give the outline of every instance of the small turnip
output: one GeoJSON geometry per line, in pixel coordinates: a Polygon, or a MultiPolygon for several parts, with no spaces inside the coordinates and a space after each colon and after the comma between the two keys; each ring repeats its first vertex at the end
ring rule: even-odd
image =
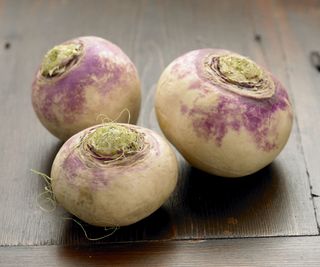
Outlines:
{"type": "Polygon", "coordinates": [[[88,128],[71,137],[61,148],[54,161],[51,172],[51,180],[53,193],[58,203],[71,213],[89,224],[108,227],[130,225],[148,216],[160,207],[168,198],[176,186],[178,174],[178,167],[175,154],[167,141],[154,132],[148,129],[128,124],[108,123],[88,128]]]}
{"type": "Polygon", "coordinates": [[[238,54],[226,50],[212,49],[203,49],[189,52],[173,61],[163,72],[158,83],[155,102],[158,121],[163,132],[169,140],[193,166],[210,173],[221,176],[230,177],[238,177],[251,174],[271,163],[284,147],[291,132],[293,117],[291,106],[286,90],[273,75],[251,60],[238,54]]]}
{"type": "Polygon", "coordinates": [[[35,111],[42,124],[54,135],[60,139],[65,140],[81,130],[99,123],[97,120],[100,115],[104,115],[106,118],[115,119],[119,122],[127,122],[126,113],[117,118],[121,113],[125,109],[129,110],[131,117],[131,123],[136,123],[138,117],[140,106],[140,84],[137,71],[134,65],[121,49],[112,43],[99,37],[88,36],[74,39],[61,44],[51,49],[45,56],[33,82],[32,89],[32,103],[35,111]]]}

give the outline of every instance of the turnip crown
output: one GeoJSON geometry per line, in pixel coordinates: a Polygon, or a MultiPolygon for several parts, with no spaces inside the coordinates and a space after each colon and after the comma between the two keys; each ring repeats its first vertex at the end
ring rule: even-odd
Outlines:
{"type": "Polygon", "coordinates": [[[248,82],[253,83],[257,83],[263,79],[263,70],[256,64],[252,61],[247,58],[235,55],[223,55],[218,58],[218,67],[220,72],[225,78],[231,82],[243,84],[248,82]]]}
{"type": "Polygon", "coordinates": [[[144,138],[142,134],[128,127],[114,123],[107,123],[97,128],[93,132],[89,133],[87,137],[85,137],[84,141],[89,149],[93,153],[97,156],[105,160],[108,159],[112,160],[124,157],[133,154],[142,150],[144,145],[144,138]]]}
{"type": "Polygon", "coordinates": [[[76,63],[80,55],[82,54],[83,50],[81,43],[67,43],[69,44],[64,44],[56,46],[47,52],[47,53],[44,57],[40,70],[41,75],[47,78],[58,76],[62,74],[70,67],[76,63]]]}
{"type": "Polygon", "coordinates": [[[237,54],[226,51],[225,53],[210,54],[204,58],[204,65],[205,75],[208,80],[219,87],[233,92],[239,95],[256,99],[263,99],[272,97],[275,92],[275,84],[270,74],[250,59],[237,54]]]}

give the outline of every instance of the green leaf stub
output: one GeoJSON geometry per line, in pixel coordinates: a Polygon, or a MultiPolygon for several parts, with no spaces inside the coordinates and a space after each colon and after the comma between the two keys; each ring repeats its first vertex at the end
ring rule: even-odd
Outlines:
{"type": "Polygon", "coordinates": [[[77,61],[78,57],[82,54],[83,50],[81,43],[67,43],[69,44],[64,44],[56,46],[47,52],[47,53],[44,57],[40,70],[41,75],[45,77],[49,78],[63,74],[67,69],[77,61]]]}

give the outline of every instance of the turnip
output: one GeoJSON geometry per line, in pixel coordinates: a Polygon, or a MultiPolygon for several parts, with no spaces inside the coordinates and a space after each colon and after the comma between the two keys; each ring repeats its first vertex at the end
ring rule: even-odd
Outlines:
{"type": "Polygon", "coordinates": [[[51,174],[51,183],[54,196],[58,203],[71,213],[89,224],[108,227],[130,225],[146,217],[159,208],[168,198],[176,186],[178,173],[178,167],[175,154],[169,144],[159,135],[148,129],[128,124],[106,123],[88,128],[71,137],[60,149],[53,163],[51,174]]]}
{"type": "Polygon", "coordinates": [[[193,166],[212,174],[228,177],[240,177],[254,173],[272,162],[286,144],[292,128],[293,114],[286,90],[273,75],[251,60],[238,54],[226,50],[212,49],[203,49],[189,52],[173,61],[163,72],[158,83],[155,102],[158,121],[164,134],[193,166]]]}
{"type": "MultiPolygon", "coordinates": [[[[81,130],[99,123],[97,120],[100,114],[113,120],[119,116],[124,109],[129,110],[131,117],[131,123],[135,123],[138,117],[140,106],[140,84],[136,68],[130,60],[119,47],[108,41],[97,37],[81,37],[66,42],[53,48],[47,52],[37,73],[32,86],[32,103],[35,111],[42,124],[54,135],[64,141],[81,130]]],[[[126,114],[122,114],[117,120],[119,122],[127,122],[126,114]]]]}

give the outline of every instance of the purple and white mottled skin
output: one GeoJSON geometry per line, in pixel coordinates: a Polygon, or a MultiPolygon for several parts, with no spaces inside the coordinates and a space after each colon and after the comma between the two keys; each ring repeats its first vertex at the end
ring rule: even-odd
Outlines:
{"type": "Polygon", "coordinates": [[[124,113],[118,118],[121,112],[126,109],[130,110],[131,119],[130,123],[136,123],[139,114],[141,97],[140,84],[137,71],[134,65],[121,49],[112,43],[99,37],[87,36],[89,37],[81,37],[65,42],[65,44],[74,43],[81,43],[83,46],[83,53],[76,64],[67,69],[67,71],[61,75],[56,77],[47,78],[42,75],[40,69],[37,73],[32,86],[32,103],[35,111],[42,124],[54,135],[60,139],[65,140],[76,133],[88,127],[102,122],[100,116],[100,122],[98,116],[103,115],[108,118],[113,120],[117,118],[118,122],[128,122],[128,114],[124,113]]]}
{"type": "Polygon", "coordinates": [[[62,146],[55,159],[51,170],[52,188],[56,199],[65,209],[87,223],[98,226],[123,226],[132,224],[148,216],[160,207],[168,198],[176,186],[178,174],[178,166],[175,154],[166,140],[151,130],[137,126],[126,124],[119,124],[128,127],[144,135],[145,149],[141,151],[111,163],[104,163],[96,159],[89,158],[88,152],[84,153],[79,145],[85,136],[91,131],[101,125],[91,127],[80,132],[73,136],[62,146]]]}
{"type": "Polygon", "coordinates": [[[274,93],[271,97],[259,98],[245,96],[225,89],[224,84],[213,83],[208,74],[204,61],[212,55],[220,56],[231,53],[237,55],[227,50],[209,49],[202,49],[189,52],[173,61],[164,71],[159,80],[156,97],[156,112],[161,129],[169,140],[193,166],[212,174],[227,177],[239,177],[251,174],[271,163],[284,147],[289,137],[292,128],[293,116],[291,107],[286,90],[270,73],[266,72],[274,83],[274,93]]]}

